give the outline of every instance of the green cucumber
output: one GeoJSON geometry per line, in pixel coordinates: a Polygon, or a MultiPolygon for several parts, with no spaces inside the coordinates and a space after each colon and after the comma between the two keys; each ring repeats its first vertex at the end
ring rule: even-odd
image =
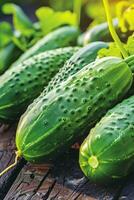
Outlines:
{"type": "Polygon", "coordinates": [[[82,48],[77,52],[65,63],[64,67],[60,69],[59,73],[52,79],[48,85],[49,86],[45,89],[45,93],[46,93],[52,89],[57,85],[61,83],[60,82],[64,81],[69,77],[79,71],[85,66],[96,60],[97,56],[99,50],[105,47],[106,48],[108,48],[108,44],[103,42],[97,41],[99,42],[93,42],[90,44],[82,48]]]}
{"type": "Polygon", "coordinates": [[[53,159],[57,155],[65,150],[72,144],[96,123],[104,114],[110,108],[123,98],[123,97],[130,87],[132,82],[132,74],[130,69],[125,61],[119,58],[113,57],[103,58],[85,67],[67,80],[63,82],[58,86],[49,92],[38,101],[30,110],[28,109],[21,118],[17,130],[16,139],[16,143],[19,154],[27,160],[31,162],[41,162],[45,159],[53,159]]]}
{"type": "Polygon", "coordinates": [[[62,48],[45,52],[30,58],[24,62],[22,62],[16,69],[16,66],[13,67],[7,70],[0,78],[0,92],[1,90],[0,97],[0,120],[3,121],[8,122],[17,120],[19,116],[23,113],[29,104],[40,94],[44,87],[48,84],[51,79],[59,70],[64,64],[66,60],[67,60],[80,48],[76,47],[65,47],[67,48],[62,48]]]}
{"type": "Polygon", "coordinates": [[[85,140],[81,146],[80,151],[80,155],[79,160],[81,168],[85,175],[92,180],[98,182],[104,183],[117,180],[126,177],[129,173],[133,171],[134,161],[134,95],[117,105],[106,114],[101,120],[91,131],[89,136],[85,140]]]}
{"type": "Polygon", "coordinates": [[[0,75],[8,69],[11,65],[21,54],[22,53],[20,49],[13,43],[10,43],[2,49],[0,51],[0,75]]]}
{"type": "Polygon", "coordinates": [[[28,50],[14,63],[12,64],[14,65],[12,66],[17,65],[23,61],[33,56],[46,51],[55,49],[64,47],[71,46],[74,44],[76,44],[76,41],[79,34],[79,31],[77,27],[69,26],[64,26],[66,27],[62,27],[50,33],[46,36],[40,40],[32,47],[28,50]]]}
{"type": "Polygon", "coordinates": [[[44,96],[51,90],[61,83],[61,82],[66,80],[72,75],[79,71],[83,68],[88,64],[92,62],[96,59],[98,51],[102,48],[107,48],[108,46],[108,44],[103,42],[94,42],[82,48],[71,57],[59,71],[52,79],[49,83],[47,87],[46,86],[44,90],[41,94],[29,107],[30,110],[34,105],[35,104],[39,101],[42,96],[44,96]]]}
{"type": "MultiPolygon", "coordinates": [[[[102,41],[109,42],[113,41],[113,40],[108,27],[108,23],[106,22],[98,25],[97,25],[90,29],[89,30],[78,37],[78,45],[82,46],[91,42],[98,41],[102,41]]],[[[114,27],[120,37],[123,41],[126,41],[128,37],[128,35],[131,35],[131,33],[127,33],[127,35],[125,32],[125,34],[121,32],[118,26],[118,20],[116,19],[114,19],[113,22],[114,27]]]]}

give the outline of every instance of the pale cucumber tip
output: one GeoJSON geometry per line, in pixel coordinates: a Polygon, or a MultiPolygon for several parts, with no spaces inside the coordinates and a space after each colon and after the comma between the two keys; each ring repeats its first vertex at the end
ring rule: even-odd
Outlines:
{"type": "Polygon", "coordinates": [[[95,169],[99,166],[99,162],[96,156],[91,156],[88,160],[88,164],[94,169],[95,169]]]}

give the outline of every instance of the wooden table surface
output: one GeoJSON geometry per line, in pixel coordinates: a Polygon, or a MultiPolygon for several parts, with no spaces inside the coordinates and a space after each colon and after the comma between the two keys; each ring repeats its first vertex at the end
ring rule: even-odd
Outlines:
{"type": "MultiPolygon", "coordinates": [[[[103,186],[97,185],[91,182],[85,178],[79,168],[78,161],[78,150],[70,149],[70,151],[57,159],[57,163],[50,164],[46,163],[39,165],[33,165],[27,162],[22,159],[18,162],[17,166],[4,175],[0,179],[0,200],[62,200],[124,200],[134,200],[134,176],[132,175],[126,180],[119,183],[115,185],[107,186],[103,186]]],[[[15,132],[16,126],[12,126],[1,125],[0,130],[0,172],[4,169],[10,164],[14,162],[15,153],[15,143],[14,145],[15,137],[15,132]]]]}

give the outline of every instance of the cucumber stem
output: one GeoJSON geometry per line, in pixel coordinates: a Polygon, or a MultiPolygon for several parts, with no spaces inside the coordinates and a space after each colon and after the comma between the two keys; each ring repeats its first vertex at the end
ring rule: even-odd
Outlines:
{"type": "Polygon", "coordinates": [[[81,12],[82,0],[74,0],[74,13],[76,13],[77,19],[77,25],[79,28],[81,17],[81,12]]]}
{"type": "Polygon", "coordinates": [[[126,58],[129,56],[127,52],[119,38],[117,34],[113,25],[112,16],[111,17],[110,6],[108,0],[103,0],[103,2],[106,14],[107,20],[109,27],[110,32],[117,46],[125,59],[126,58]]]}
{"type": "Polygon", "coordinates": [[[17,165],[18,159],[21,155],[20,152],[21,151],[16,151],[15,154],[16,152],[15,162],[8,167],[0,173],[0,177],[10,170],[12,168],[17,165]]]}

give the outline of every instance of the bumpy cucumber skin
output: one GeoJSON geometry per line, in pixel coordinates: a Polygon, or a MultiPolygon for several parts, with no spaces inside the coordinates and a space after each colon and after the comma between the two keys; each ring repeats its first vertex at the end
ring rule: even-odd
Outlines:
{"type": "Polygon", "coordinates": [[[48,85],[49,86],[45,89],[45,93],[49,92],[52,89],[57,85],[58,85],[63,81],[67,80],[70,76],[78,72],[79,71],[88,64],[89,64],[94,61],[97,57],[97,54],[100,49],[104,48],[108,48],[108,44],[103,42],[99,42],[101,41],[97,42],[94,42],[81,49],[77,52],[65,63],[64,67],[60,69],[59,73],[55,74],[57,75],[52,79],[48,85]]]}
{"type": "Polygon", "coordinates": [[[62,82],[68,79],[68,78],[76,73],[86,66],[86,65],[91,63],[91,62],[95,61],[95,60],[97,56],[98,51],[102,48],[108,48],[108,44],[103,42],[94,42],[82,48],[71,57],[59,71],[52,79],[49,83],[48,85],[37,99],[35,99],[33,103],[27,108],[30,109],[41,99],[42,99],[42,96],[45,96],[49,91],[53,89],[57,86],[61,84],[61,82],[62,82]]]}
{"type": "Polygon", "coordinates": [[[131,86],[132,80],[132,74],[129,67],[122,59],[118,58],[111,57],[109,58],[104,58],[85,67],[80,71],[57,87],[50,91],[47,95],[42,97],[38,103],[36,103],[34,107],[23,115],[19,123],[17,131],[16,140],[16,144],[18,149],[21,153],[23,157],[27,160],[31,162],[40,162],[46,159],[53,159],[57,155],[65,150],[80,137],[96,123],[106,112],[110,108],[117,103],[121,99],[131,86]]]}
{"type": "Polygon", "coordinates": [[[103,183],[104,184],[111,181],[120,179],[127,176],[133,169],[134,161],[134,96],[133,96],[123,101],[108,112],[95,127],[91,131],[89,135],[85,140],[82,145],[80,149],[80,164],[81,168],[85,175],[94,181],[103,183]],[[98,161],[98,167],[94,169],[89,163],[90,156],[95,156],[98,161]]]}
{"type": "Polygon", "coordinates": [[[21,62],[33,56],[46,51],[55,49],[64,47],[71,46],[77,43],[76,42],[76,41],[79,34],[79,31],[77,27],[69,26],[65,26],[67,27],[62,27],[50,33],[46,36],[40,40],[32,47],[28,50],[14,63],[13,62],[13,66],[17,65],[21,62]]]}
{"type": "Polygon", "coordinates": [[[0,120],[3,121],[8,122],[16,120],[23,113],[27,107],[41,92],[51,79],[59,70],[64,64],[66,60],[67,60],[80,48],[76,47],[69,47],[65,48],[61,48],[56,50],[52,50],[47,52],[42,53],[29,59],[24,62],[22,62],[16,69],[16,65],[8,70],[1,76],[0,81],[0,92],[1,90],[0,99],[0,120]]]}

